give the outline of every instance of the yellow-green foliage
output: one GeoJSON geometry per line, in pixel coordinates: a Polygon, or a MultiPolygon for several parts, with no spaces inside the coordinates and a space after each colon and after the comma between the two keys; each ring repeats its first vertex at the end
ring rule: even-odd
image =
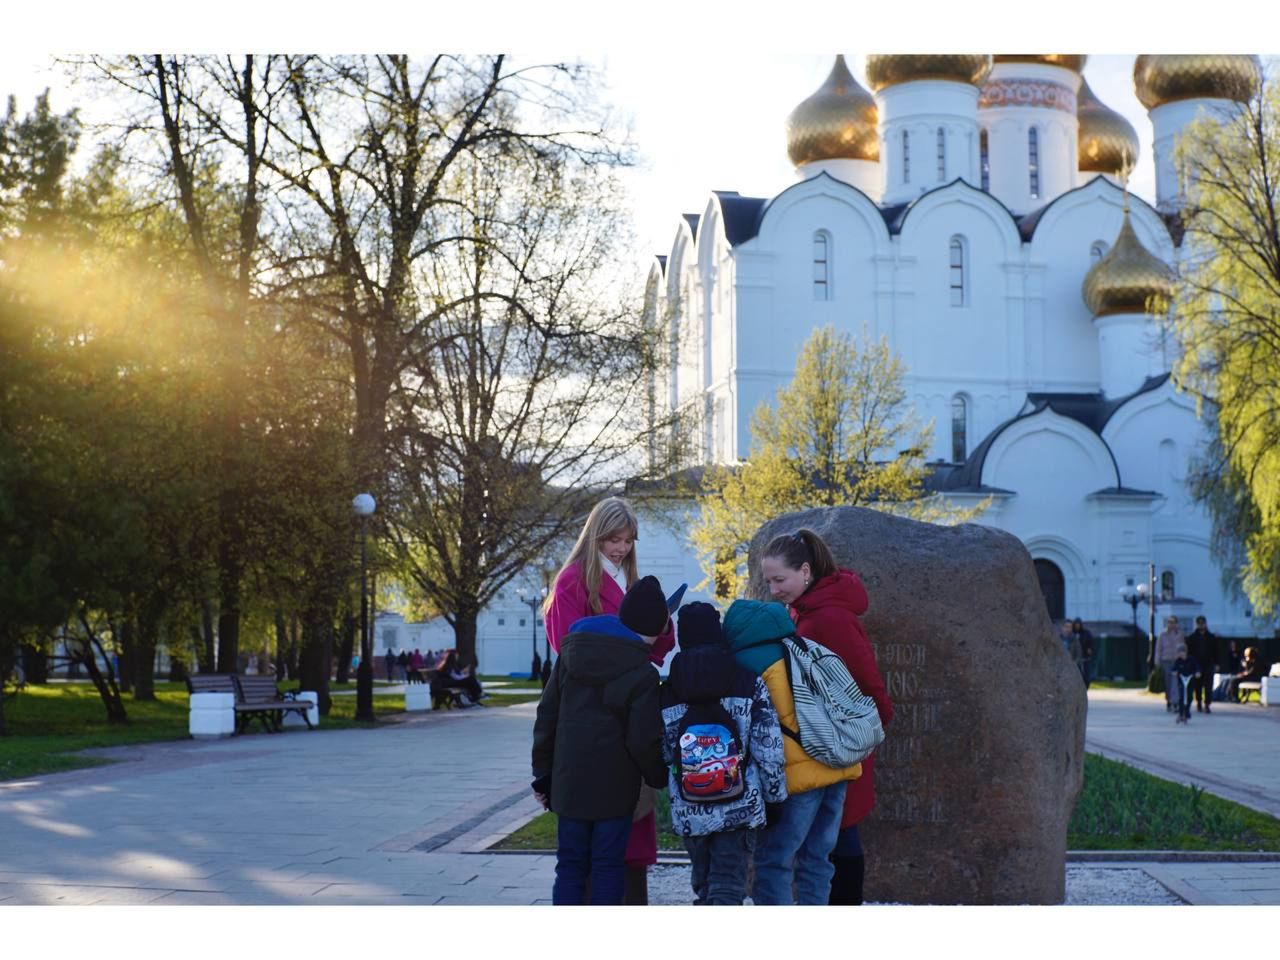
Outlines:
{"type": "Polygon", "coordinates": [[[924,454],[930,443],[932,425],[920,426],[908,407],[903,364],[884,340],[870,341],[864,332],[861,347],[852,335],[827,327],[815,330],[804,344],[792,382],[778,391],[774,406],[762,403],[752,416],[750,460],[740,466],[710,468],[705,475],[699,516],[690,536],[721,597],[739,595],[745,583],[745,561],[750,539],[764,522],[783,513],[819,506],[860,505],[936,523],[964,522],[980,515],[987,505],[960,509],[924,491],[924,454]]]}
{"type": "Polygon", "coordinates": [[[1219,522],[1227,522],[1243,543],[1242,565],[1237,572],[1247,596],[1258,613],[1268,616],[1280,606],[1280,208],[1280,83],[1272,80],[1259,97],[1232,116],[1204,116],[1190,127],[1178,145],[1178,168],[1183,172],[1188,214],[1173,322],[1184,350],[1175,370],[1178,385],[1213,403],[1222,463],[1210,464],[1210,501],[1219,522]]]}

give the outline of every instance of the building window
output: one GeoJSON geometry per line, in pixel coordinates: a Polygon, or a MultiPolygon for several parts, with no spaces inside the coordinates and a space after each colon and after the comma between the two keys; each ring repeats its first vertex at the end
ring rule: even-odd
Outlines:
{"type": "Polygon", "coordinates": [[[1170,570],[1166,570],[1161,573],[1160,583],[1161,599],[1166,600],[1170,600],[1176,596],[1175,583],[1175,573],[1170,570]]]}
{"type": "Polygon", "coordinates": [[[990,163],[989,156],[988,133],[983,128],[980,132],[979,142],[980,146],[980,163],[981,189],[989,193],[990,187],[990,163]]]}
{"type": "Polygon", "coordinates": [[[813,291],[814,299],[825,301],[831,299],[829,266],[830,260],[830,240],[828,235],[824,230],[814,234],[813,249],[813,291]]]}
{"type": "Polygon", "coordinates": [[[938,128],[937,133],[937,151],[938,177],[939,181],[945,181],[946,177],[946,156],[945,133],[944,128],[938,128]]]}
{"type": "Polygon", "coordinates": [[[965,302],[965,270],[964,243],[961,237],[952,237],[950,243],[950,290],[952,306],[963,306],[965,302]]]}
{"type": "Polygon", "coordinates": [[[910,183],[910,166],[909,143],[909,132],[904,130],[902,134],[903,175],[903,183],[910,183]]]}
{"type": "Polygon", "coordinates": [[[505,619],[503,618],[499,618],[497,622],[499,626],[505,626],[505,619]]]}
{"type": "Polygon", "coordinates": [[[519,626],[521,627],[525,627],[526,625],[526,619],[522,617],[519,621],[519,626]]]}
{"type": "Polygon", "coordinates": [[[952,401],[952,462],[960,463],[965,460],[967,453],[967,401],[963,395],[956,395],[952,401]]]}
{"type": "Polygon", "coordinates": [[[1107,246],[1103,241],[1098,241],[1092,244],[1090,251],[1091,262],[1095,263],[1101,260],[1105,255],[1107,251],[1107,246]]]}
{"type": "Polygon", "coordinates": [[[1029,162],[1030,194],[1033,199],[1040,196],[1039,160],[1038,130],[1034,127],[1029,130],[1028,137],[1028,154],[1029,162]]]}

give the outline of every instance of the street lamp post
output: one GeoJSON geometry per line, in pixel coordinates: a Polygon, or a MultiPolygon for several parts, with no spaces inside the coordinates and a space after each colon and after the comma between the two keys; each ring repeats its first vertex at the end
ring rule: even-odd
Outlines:
{"type": "Polygon", "coordinates": [[[352,500],[353,510],[360,519],[361,547],[361,631],[360,660],[357,673],[356,720],[374,722],[373,697],[372,652],[369,638],[367,572],[367,521],[377,508],[373,496],[362,492],[352,500]]]}
{"type": "Polygon", "coordinates": [[[1135,587],[1129,584],[1119,589],[1121,600],[1131,607],[1134,645],[1134,669],[1136,678],[1142,681],[1142,660],[1139,639],[1141,635],[1137,624],[1136,611],[1139,605],[1148,600],[1147,584],[1139,584],[1135,587]]]}
{"type": "MultiPolygon", "coordinates": [[[[521,590],[518,595],[521,601],[530,607],[531,617],[531,632],[532,646],[531,669],[531,681],[538,681],[541,670],[537,649],[537,613],[546,594],[545,587],[540,597],[535,591],[531,596],[526,597],[525,592],[521,590]]],[[[549,641],[548,639],[547,657],[550,658],[549,641]]]]}

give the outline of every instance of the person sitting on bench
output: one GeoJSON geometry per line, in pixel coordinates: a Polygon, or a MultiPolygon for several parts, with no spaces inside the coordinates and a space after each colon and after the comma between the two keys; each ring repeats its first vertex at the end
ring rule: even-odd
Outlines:
{"type": "Polygon", "coordinates": [[[451,649],[438,669],[437,680],[445,690],[453,688],[459,689],[473,702],[477,702],[485,696],[472,667],[461,668],[457,660],[456,651],[451,649]]]}
{"type": "Polygon", "coordinates": [[[1239,702],[1239,685],[1243,682],[1259,683],[1267,673],[1268,666],[1262,659],[1256,647],[1248,647],[1245,651],[1241,671],[1232,676],[1227,689],[1227,700],[1239,702]]]}

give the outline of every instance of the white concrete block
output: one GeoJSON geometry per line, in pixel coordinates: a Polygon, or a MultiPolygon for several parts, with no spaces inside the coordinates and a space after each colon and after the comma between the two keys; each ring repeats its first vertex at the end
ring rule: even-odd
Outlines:
{"type": "Polygon", "coordinates": [[[432,709],[432,703],[430,693],[430,686],[426,684],[408,684],[405,689],[405,706],[406,712],[417,711],[428,711],[432,709]]]}
{"type": "Polygon", "coordinates": [[[197,693],[190,696],[189,734],[196,739],[212,739],[228,737],[235,733],[234,693],[197,693]]]}
{"type": "MultiPolygon", "coordinates": [[[[295,695],[295,699],[308,701],[311,705],[305,713],[312,726],[319,726],[320,718],[318,707],[318,693],[313,691],[302,691],[295,695]]],[[[307,725],[301,714],[295,711],[290,711],[284,715],[282,725],[286,727],[300,727],[305,729],[307,725]]]]}
{"type": "Polygon", "coordinates": [[[1261,679],[1261,689],[1260,694],[1262,706],[1276,707],[1280,707],[1280,677],[1268,676],[1261,679]]]}

